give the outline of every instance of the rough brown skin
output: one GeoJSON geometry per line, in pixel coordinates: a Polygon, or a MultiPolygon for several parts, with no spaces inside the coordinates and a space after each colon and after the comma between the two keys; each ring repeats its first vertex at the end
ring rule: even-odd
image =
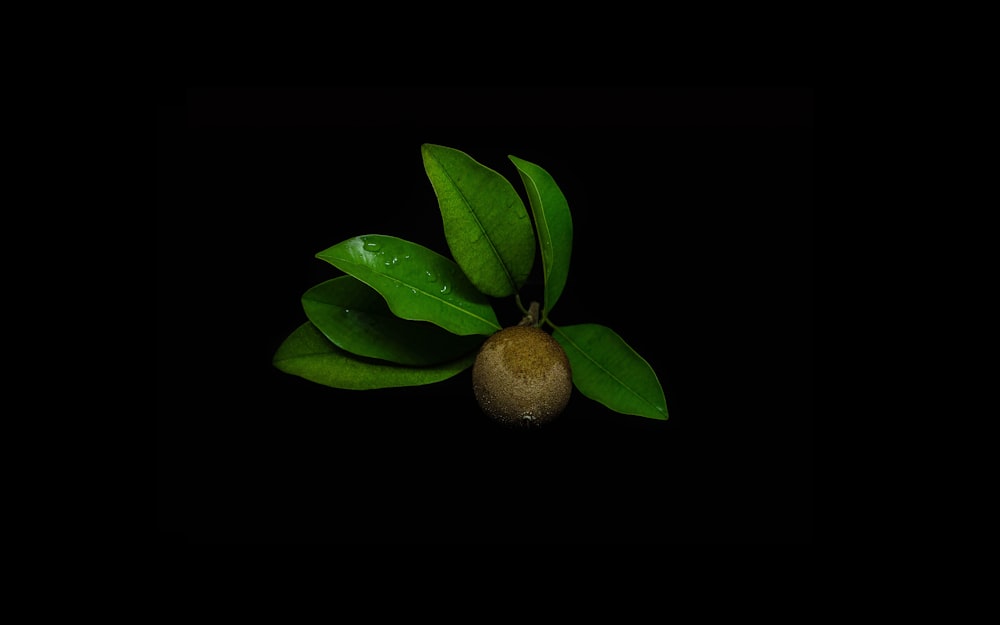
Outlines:
{"type": "Polygon", "coordinates": [[[503,329],[490,336],[482,345],[473,366],[472,375],[475,395],[483,411],[504,425],[529,427],[542,425],[551,421],[561,413],[568,403],[572,389],[572,378],[570,364],[562,347],[549,333],[532,325],[519,325],[503,329]]]}

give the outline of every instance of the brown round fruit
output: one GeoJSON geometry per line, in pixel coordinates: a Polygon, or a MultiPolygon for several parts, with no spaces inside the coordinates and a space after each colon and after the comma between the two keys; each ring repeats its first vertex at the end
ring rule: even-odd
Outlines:
{"type": "Polygon", "coordinates": [[[483,411],[505,425],[520,426],[535,426],[548,423],[560,414],[568,403],[572,389],[572,378],[570,364],[563,348],[550,334],[537,327],[526,325],[505,328],[486,338],[480,349],[472,369],[473,385],[477,400],[483,411]]]}

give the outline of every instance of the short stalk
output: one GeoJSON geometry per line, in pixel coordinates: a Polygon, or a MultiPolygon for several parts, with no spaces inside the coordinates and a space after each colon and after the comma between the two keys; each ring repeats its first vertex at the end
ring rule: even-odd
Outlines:
{"type": "Polygon", "coordinates": [[[522,311],[526,314],[517,325],[520,326],[533,326],[537,327],[540,323],[539,314],[540,304],[536,301],[532,301],[527,311],[525,311],[522,306],[522,311]]]}

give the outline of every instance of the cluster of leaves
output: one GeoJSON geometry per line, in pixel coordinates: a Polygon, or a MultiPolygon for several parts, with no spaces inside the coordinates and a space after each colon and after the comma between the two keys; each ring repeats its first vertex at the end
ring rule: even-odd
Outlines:
{"type": "Polygon", "coordinates": [[[436,194],[452,259],[411,241],[382,233],[352,237],[315,254],[346,274],[314,286],[302,295],[302,306],[308,320],[291,333],[278,348],[272,361],[278,369],[322,385],[345,389],[370,389],[428,384],[448,379],[471,366],[484,339],[502,329],[489,298],[513,297],[524,313],[519,293],[536,262],[536,235],[543,265],[543,305],[537,325],[547,325],[570,359],[574,386],[585,396],[617,412],[664,420],[668,416],[664,393],[651,366],[614,331],[600,324],[555,325],[549,316],[561,296],[567,279],[573,240],[572,221],[567,200],[551,176],[540,166],[510,155],[526,190],[533,221],[515,187],[503,176],[456,149],[425,143],[421,148],[425,171],[436,194]]]}

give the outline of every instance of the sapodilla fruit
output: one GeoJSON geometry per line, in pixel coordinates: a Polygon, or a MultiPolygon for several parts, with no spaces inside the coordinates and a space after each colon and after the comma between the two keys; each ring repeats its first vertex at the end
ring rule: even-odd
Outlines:
{"type": "Polygon", "coordinates": [[[569,361],[563,348],[549,333],[533,325],[518,325],[505,328],[488,337],[481,346],[472,369],[473,386],[477,400],[483,411],[504,425],[529,427],[542,425],[551,421],[561,413],[570,399],[572,388],[572,375],[569,361]]]}

